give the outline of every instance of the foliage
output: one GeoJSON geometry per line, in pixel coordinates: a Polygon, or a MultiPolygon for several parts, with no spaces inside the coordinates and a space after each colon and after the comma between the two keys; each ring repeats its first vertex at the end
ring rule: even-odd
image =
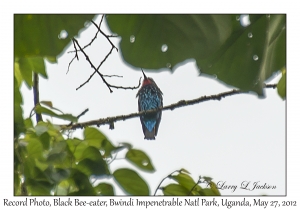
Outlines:
{"type": "MultiPolygon", "coordinates": [[[[138,173],[130,169],[117,169],[112,174],[109,168],[109,164],[120,150],[127,149],[127,154],[132,154],[132,148],[128,148],[126,143],[115,147],[100,131],[95,128],[84,128],[84,139],[72,138],[65,138],[61,132],[61,128],[48,122],[39,122],[36,126],[32,126],[33,122],[29,119],[25,119],[26,131],[24,137],[15,139],[15,195],[22,195],[21,186],[26,186],[27,195],[114,195],[114,186],[105,182],[101,182],[94,186],[91,181],[94,176],[99,180],[114,177],[117,182],[124,191],[126,193],[134,195],[149,195],[149,191],[147,183],[142,179],[138,173]],[[25,182],[20,182],[23,176],[25,182]]],[[[130,161],[138,167],[139,161],[134,159],[130,161]]],[[[144,153],[143,153],[145,159],[149,161],[149,157],[144,153]]]]}
{"type": "Polygon", "coordinates": [[[58,15],[54,14],[52,15],[46,14],[42,15],[38,14],[33,15],[31,14],[26,15],[16,14],[14,17],[14,53],[15,57],[21,58],[30,56],[32,59],[36,56],[41,58],[45,57],[51,61],[56,61],[56,56],[60,54],[66,46],[66,45],[70,43],[70,38],[74,37],[78,32],[79,30],[83,28],[86,21],[92,20],[95,15],[91,14],[87,15],[58,15]]]}
{"type": "Polygon", "coordinates": [[[164,187],[160,187],[161,191],[162,189],[163,194],[169,196],[169,195],[174,196],[180,195],[185,196],[193,195],[194,196],[219,196],[221,195],[216,185],[212,180],[212,178],[208,177],[202,177],[200,176],[198,181],[196,182],[194,181],[187,170],[183,169],[179,170],[177,170],[171,174],[167,177],[165,178],[169,178],[177,183],[171,183],[164,187]],[[178,173],[175,176],[174,173],[178,173]]]}
{"type": "Polygon", "coordinates": [[[140,67],[148,69],[159,69],[163,68],[172,70],[179,64],[188,59],[195,59],[200,73],[214,76],[221,81],[245,91],[254,91],[263,96],[264,82],[275,72],[286,66],[286,15],[249,15],[250,21],[250,25],[242,25],[240,15],[107,15],[107,23],[112,31],[122,37],[120,45],[123,57],[126,62],[136,67],[140,67]]]}
{"type": "Polygon", "coordinates": [[[19,88],[24,80],[29,88],[31,88],[33,84],[33,74],[36,73],[47,79],[44,58],[51,62],[56,62],[56,58],[71,41],[66,37],[74,37],[83,27],[85,22],[90,20],[96,15],[33,15],[29,14],[25,15],[18,14],[14,16],[14,137],[18,136],[21,132],[25,132],[23,120],[23,112],[21,106],[23,103],[19,88]]]}
{"type": "Polygon", "coordinates": [[[282,71],[282,77],[278,83],[277,88],[278,93],[282,99],[285,99],[286,97],[286,69],[284,68],[280,71],[282,71]]]}

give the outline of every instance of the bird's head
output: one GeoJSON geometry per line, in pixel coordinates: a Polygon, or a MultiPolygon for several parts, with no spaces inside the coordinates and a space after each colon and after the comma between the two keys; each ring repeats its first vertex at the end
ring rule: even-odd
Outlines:
{"type": "Polygon", "coordinates": [[[144,79],[142,85],[143,86],[150,84],[155,84],[154,80],[151,78],[146,76],[142,68],[142,72],[144,76],[144,79]]]}

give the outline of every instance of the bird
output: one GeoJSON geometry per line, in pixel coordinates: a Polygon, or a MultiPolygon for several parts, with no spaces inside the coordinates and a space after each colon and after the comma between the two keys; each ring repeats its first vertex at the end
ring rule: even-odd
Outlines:
{"type": "MultiPolygon", "coordinates": [[[[138,108],[139,112],[154,109],[156,109],[160,107],[163,107],[163,99],[162,97],[163,93],[152,78],[146,76],[142,68],[142,72],[144,77],[142,85],[137,94],[136,97],[138,97],[138,108]]],[[[141,115],[140,118],[144,135],[144,139],[149,140],[155,140],[155,137],[157,134],[159,126],[161,120],[162,112],[160,109],[159,111],[149,114],[141,115]]]]}

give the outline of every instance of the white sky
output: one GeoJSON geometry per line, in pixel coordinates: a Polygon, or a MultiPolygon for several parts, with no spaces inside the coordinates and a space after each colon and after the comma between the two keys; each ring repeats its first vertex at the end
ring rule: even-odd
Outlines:
{"type": "MultiPolygon", "coordinates": [[[[284,102],[278,97],[276,90],[270,89],[266,91],[266,98],[262,100],[253,95],[238,95],[225,98],[220,101],[212,101],[170,111],[163,112],[161,124],[156,141],[144,141],[141,126],[138,118],[116,123],[115,130],[109,130],[107,125],[100,128],[114,144],[121,142],[128,142],[133,144],[134,148],[143,150],[150,156],[157,172],[151,174],[138,172],[149,183],[152,195],[160,180],[176,169],[184,168],[190,171],[195,180],[201,175],[212,176],[216,182],[223,181],[230,185],[239,185],[244,180],[265,182],[271,185],[276,185],[276,190],[250,191],[238,190],[233,193],[229,191],[221,191],[222,195],[259,195],[263,193],[270,195],[281,195],[285,194],[286,173],[288,175],[287,184],[288,197],[282,199],[287,200],[300,200],[296,194],[299,190],[299,135],[298,131],[299,111],[299,89],[298,84],[299,70],[299,32],[298,27],[299,19],[297,8],[292,2],[282,4],[282,1],[254,1],[241,5],[238,0],[226,5],[221,1],[210,1],[198,8],[192,6],[194,1],[185,1],[185,5],[176,6],[172,13],[183,13],[187,12],[196,13],[250,13],[287,13],[287,68],[291,69],[288,74],[288,91],[287,110],[284,102]],[[285,145],[287,145],[287,173],[285,169],[285,145]],[[287,144],[285,144],[285,126],[287,126],[287,144]],[[221,6],[216,8],[216,2],[221,6]]],[[[70,72],[66,75],[67,65],[73,55],[63,54],[56,64],[47,65],[48,80],[40,80],[40,100],[51,100],[56,107],[62,110],[76,115],[89,108],[89,112],[81,118],[81,122],[115,115],[132,113],[137,111],[137,101],[135,97],[137,90],[115,90],[112,95],[97,75],[86,85],[78,91],[74,90],[87,79],[93,71],[82,57],[80,61],[72,64],[70,72]]],[[[60,2],[59,9],[55,3],[47,6],[36,4],[33,10],[32,4],[37,1],[28,1],[24,4],[20,3],[18,7],[5,1],[1,1],[1,23],[8,32],[1,35],[1,49],[2,73],[3,77],[0,90],[2,100],[1,117],[1,126],[4,130],[1,149],[1,165],[6,168],[2,173],[1,186],[6,190],[1,190],[1,198],[13,196],[12,190],[13,152],[11,139],[13,130],[13,101],[12,88],[13,74],[7,70],[13,68],[13,13],[26,13],[35,11],[40,13],[54,11],[63,13],[69,11],[70,3],[60,2]]],[[[219,93],[228,90],[225,86],[212,79],[197,76],[197,71],[193,61],[177,68],[174,74],[164,72],[157,74],[145,73],[154,78],[164,94],[164,104],[168,105],[182,99],[191,99],[201,96],[219,93]]],[[[125,77],[111,80],[113,84],[136,86],[141,73],[121,62],[120,55],[115,52],[102,67],[103,72],[122,75],[125,77]]],[[[108,13],[123,12],[126,5],[141,5],[136,1],[125,2],[117,5],[115,0],[110,3],[106,2],[104,7],[95,7],[88,3],[84,5],[72,5],[72,12],[103,12],[108,13]]],[[[96,65],[109,49],[109,45],[99,38],[90,51],[87,51],[96,65]]],[[[152,1],[138,10],[124,10],[130,12],[167,12],[170,7],[167,3],[152,1]]],[[[24,101],[24,114],[29,116],[29,110],[33,107],[32,94],[23,87],[24,101]]],[[[79,43],[83,45],[91,40],[95,29],[91,26],[91,31],[87,30],[80,34],[79,43]]],[[[119,160],[111,165],[111,170],[121,167],[130,167],[129,163],[119,160]]],[[[53,123],[62,123],[54,118],[53,123]]],[[[81,135],[80,131],[73,136],[81,135]]],[[[119,195],[121,190],[116,190],[119,195]]]]}

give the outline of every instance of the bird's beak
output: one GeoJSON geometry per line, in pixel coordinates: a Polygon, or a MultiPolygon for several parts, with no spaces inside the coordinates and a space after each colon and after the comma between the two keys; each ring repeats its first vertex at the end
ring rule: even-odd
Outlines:
{"type": "Polygon", "coordinates": [[[144,76],[144,79],[147,79],[147,77],[144,72],[142,68],[142,72],[144,76]]]}

